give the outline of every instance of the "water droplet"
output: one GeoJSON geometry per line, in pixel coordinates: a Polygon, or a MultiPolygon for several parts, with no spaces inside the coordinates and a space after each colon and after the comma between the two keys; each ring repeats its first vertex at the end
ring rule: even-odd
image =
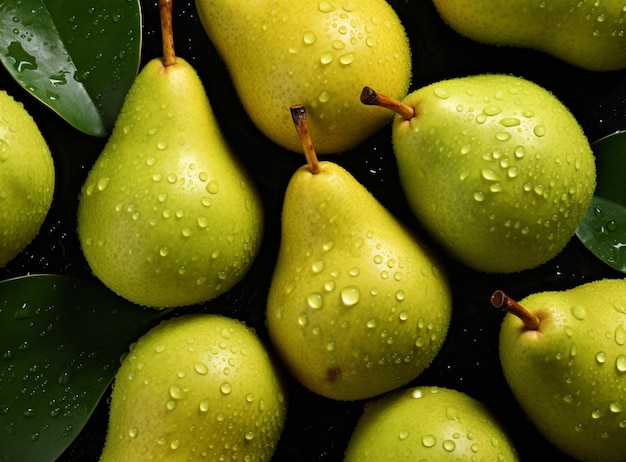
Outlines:
{"type": "Polygon", "coordinates": [[[405,298],[405,292],[402,290],[398,290],[395,295],[396,300],[399,301],[403,301],[405,298]]]}
{"type": "Polygon", "coordinates": [[[572,315],[572,316],[578,320],[582,320],[586,317],[586,312],[585,308],[579,305],[573,305],[570,310],[572,315]]]}
{"type": "Polygon", "coordinates": [[[168,145],[169,144],[165,141],[159,141],[157,144],[157,149],[162,150],[163,150],[167,149],[168,145]]]}
{"type": "Polygon", "coordinates": [[[422,439],[422,443],[425,447],[430,448],[435,446],[437,441],[435,436],[433,435],[424,435],[422,439]]]}
{"type": "Polygon", "coordinates": [[[473,199],[478,202],[483,202],[486,198],[486,196],[484,192],[480,191],[474,191],[473,195],[473,199]]]}
{"type": "Polygon", "coordinates": [[[400,440],[404,440],[408,438],[409,434],[409,432],[407,431],[401,431],[398,436],[400,440]]]}
{"type": "Polygon", "coordinates": [[[545,136],[546,132],[546,129],[544,125],[536,125],[533,130],[534,134],[538,137],[542,137],[545,136]]]}
{"type": "Polygon", "coordinates": [[[341,300],[345,307],[349,307],[353,306],[359,302],[360,298],[360,291],[358,287],[354,286],[347,286],[341,290],[341,300]]]}
{"type": "Polygon", "coordinates": [[[311,268],[313,273],[317,273],[316,274],[321,272],[324,270],[325,264],[323,260],[317,260],[312,264],[311,268]]]}
{"type": "Polygon", "coordinates": [[[207,192],[208,192],[211,194],[216,194],[219,190],[219,186],[217,182],[215,181],[211,181],[207,184],[206,188],[207,192]]]}
{"type": "Polygon", "coordinates": [[[495,135],[495,138],[500,141],[506,141],[510,139],[511,138],[511,134],[507,132],[500,132],[495,135]]]}
{"type": "Polygon", "coordinates": [[[307,45],[311,45],[315,43],[316,39],[316,37],[314,33],[312,32],[306,32],[303,36],[303,42],[307,45]]]}
{"type": "Polygon", "coordinates": [[[612,402],[609,404],[609,408],[610,412],[615,413],[621,413],[623,410],[623,404],[619,402],[612,402]]]}
{"type": "Polygon", "coordinates": [[[231,393],[232,389],[231,383],[225,382],[220,385],[220,390],[222,394],[227,395],[231,393]]]}
{"type": "Polygon", "coordinates": [[[306,298],[307,304],[310,308],[315,309],[319,309],[323,307],[323,303],[324,301],[323,296],[321,293],[317,292],[313,292],[308,294],[306,298]]]}
{"type": "Polygon", "coordinates": [[[209,410],[210,406],[209,400],[207,399],[202,399],[199,404],[199,410],[202,412],[206,412],[209,410]]]}
{"type": "Polygon", "coordinates": [[[521,124],[521,122],[518,118],[514,117],[507,117],[500,120],[500,124],[506,127],[510,127],[517,126],[521,124]]]}
{"type": "Polygon", "coordinates": [[[442,88],[438,87],[434,89],[434,92],[433,92],[436,97],[440,99],[448,99],[450,96],[449,92],[442,88]]]}
{"type": "Polygon", "coordinates": [[[334,290],[336,286],[336,284],[334,280],[329,280],[324,283],[324,289],[326,292],[330,292],[334,290]]]}
{"type": "Polygon", "coordinates": [[[366,326],[369,328],[375,328],[377,325],[377,321],[375,318],[371,318],[366,322],[366,326]]]}
{"type": "Polygon", "coordinates": [[[322,54],[320,57],[320,63],[324,65],[331,63],[334,58],[333,54],[330,52],[329,52],[322,54]]]}
{"type": "Polygon", "coordinates": [[[622,354],[623,355],[619,355],[616,359],[616,369],[620,372],[626,372],[626,355],[622,354]]]}
{"type": "Polygon", "coordinates": [[[614,335],[614,339],[615,341],[618,345],[623,346],[626,342],[626,330],[622,324],[619,324],[615,330],[614,335]]]}
{"type": "Polygon", "coordinates": [[[327,252],[331,250],[334,246],[334,241],[330,240],[323,244],[322,248],[324,252],[327,252]]]}
{"type": "Polygon", "coordinates": [[[352,63],[354,60],[354,54],[352,53],[342,55],[339,59],[339,62],[344,65],[348,65],[352,63]]]}
{"type": "Polygon", "coordinates": [[[453,452],[456,448],[456,444],[451,440],[444,440],[442,445],[445,451],[446,450],[448,452],[453,452]]]}
{"type": "Polygon", "coordinates": [[[599,351],[598,353],[597,351],[595,358],[597,363],[601,365],[605,363],[607,358],[607,356],[605,352],[603,351],[599,351]]]}
{"type": "Polygon", "coordinates": [[[481,170],[481,174],[484,179],[490,181],[499,181],[500,179],[496,172],[490,169],[486,168],[481,170]]]}
{"type": "Polygon", "coordinates": [[[208,368],[204,363],[196,362],[194,365],[194,369],[197,373],[201,375],[205,375],[207,374],[209,370],[208,368]]]}
{"type": "Polygon", "coordinates": [[[176,400],[180,400],[184,398],[186,396],[185,395],[183,391],[179,386],[173,385],[169,387],[169,393],[170,397],[176,400]]]}
{"type": "Polygon", "coordinates": [[[304,327],[308,325],[309,323],[309,321],[308,316],[306,312],[301,312],[298,317],[298,323],[299,325],[304,327]]]}
{"type": "Polygon", "coordinates": [[[488,116],[494,116],[502,112],[502,109],[498,106],[492,105],[488,105],[483,108],[483,113],[487,115],[488,116]]]}
{"type": "Polygon", "coordinates": [[[129,435],[132,439],[133,438],[137,437],[138,433],[138,429],[135,427],[133,427],[129,429],[129,435]]]}
{"type": "Polygon", "coordinates": [[[327,13],[331,12],[335,10],[335,7],[330,3],[326,1],[321,1],[318,5],[319,11],[323,13],[327,13]]]}

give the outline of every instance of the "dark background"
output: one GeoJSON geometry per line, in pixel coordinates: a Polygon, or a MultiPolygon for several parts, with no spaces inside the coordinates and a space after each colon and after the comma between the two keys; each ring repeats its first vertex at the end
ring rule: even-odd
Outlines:
{"type": "MultiPolygon", "coordinates": [[[[446,342],[432,365],[410,385],[439,385],[463,391],[483,402],[497,415],[509,432],[524,462],[540,456],[553,461],[571,461],[543,438],[527,420],[512,398],[501,373],[497,349],[497,339],[503,314],[490,307],[489,296],[496,289],[503,289],[516,299],[540,290],[564,289],[606,276],[622,276],[594,258],[574,237],[565,250],[553,260],[536,269],[512,275],[488,275],[475,272],[449,259],[441,251],[452,284],[454,300],[453,318],[446,342]]],[[[626,127],[626,71],[598,73],[578,69],[537,51],[481,45],[458,36],[441,21],[429,0],[389,0],[406,28],[413,52],[413,89],[438,80],[480,73],[506,72],[524,77],[549,89],[571,110],[592,142],[626,127]]],[[[203,32],[192,0],[174,0],[174,25],[176,52],[194,66],[203,80],[211,103],[225,135],[251,172],[260,189],[266,208],[266,236],[259,256],[246,278],[229,293],[209,303],[183,310],[219,312],[242,320],[256,328],[261,338],[269,344],[263,321],[266,297],[279,243],[280,212],[284,190],[292,173],[305,162],[303,157],[277,147],[257,131],[240,105],[224,66],[203,32]]],[[[53,206],[38,236],[30,246],[0,272],[0,280],[30,273],[51,273],[73,275],[90,275],[75,233],[75,216],[79,189],[105,141],[77,132],[19,88],[4,70],[0,68],[0,85],[23,103],[36,120],[49,144],[56,164],[57,184],[53,206]]],[[[287,423],[273,461],[340,461],[364,402],[338,402],[314,395],[289,379],[290,406],[287,423]]],[[[344,166],[401,220],[421,234],[421,230],[409,212],[398,181],[395,161],[390,143],[390,127],[386,127],[354,150],[327,158],[344,166]]],[[[87,426],[62,457],[62,461],[96,461],[104,441],[108,415],[108,402],[104,398],[87,426]]],[[[156,1],[142,3],[144,18],[142,62],[161,55],[161,35],[156,1]]]]}

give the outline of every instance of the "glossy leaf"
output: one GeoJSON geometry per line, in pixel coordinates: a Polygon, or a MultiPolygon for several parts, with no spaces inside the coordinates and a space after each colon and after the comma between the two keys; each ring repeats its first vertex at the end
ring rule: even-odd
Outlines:
{"type": "Polygon", "coordinates": [[[18,83],[35,97],[80,131],[91,135],[103,137],[109,133],[119,112],[124,98],[138,71],[141,47],[141,12],[139,0],[78,1],[74,0],[22,0],[0,2],[0,61],[18,83]]]}
{"type": "Polygon", "coordinates": [[[24,460],[53,461],[64,451],[84,426],[119,368],[120,358],[137,338],[169,314],[168,310],[161,311],[141,308],[115,295],[96,280],[53,275],[36,275],[21,277],[0,282],[0,323],[2,327],[0,379],[0,460],[24,460]]]}
{"type": "Polygon", "coordinates": [[[576,235],[587,248],[597,257],[608,265],[626,274],[626,131],[605,137],[592,145],[596,157],[597,175],[597,185],[595,193],[587,213],[577,228],[576,235]]]}

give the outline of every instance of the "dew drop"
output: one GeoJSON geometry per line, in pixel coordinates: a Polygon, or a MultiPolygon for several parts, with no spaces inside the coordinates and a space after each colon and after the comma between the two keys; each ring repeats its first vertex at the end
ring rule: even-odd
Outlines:
{"type": "Polygon", "coordinates": [[[438,87],[434,89],[434,92],[433,92],[436,97],[440,99],[448,99],[450,96],[449,92],[442,88],[438,87]]]}
{"type": "Polygon", "coordinates": [[[316,37],[314,33],[312,32],[306,32],[303,36],[303,42],[307,45],[311,45],[315,43],[316,41],[316,37]]]}
{"type": "Polygon", "coordinates": [[[500,120],[500,124],[506,127],[512,127],[517,126],[521,124],[521,122],[518,118],[514,117],[507,117],[500,120]]]}
{"type": "Polygon", "coordinates": [[[536,137],[541,137],[545,136],[546,132],[546,129],[544,125],[538,125],[534,127],[533,131],[536,137]]]}
{"type": "Polygon", "coordinates": [[[616,359],[616,368],[620,373],[626,372],[626,355],[622,354],[623,355],[619,355],[616,359]]]}
{"type": "Polygon", "coordinates": [[[205,375],[207,374],[209,370],[207,366],[203,363],[197,362],[194,365],[194,369],[196,372],[197,373],[201,375],[205,375]]]}
{"type": "Polygon", "coordinates": [[[359,302],[360,298],[360,289],[356,286],[347,286],[341,290],[341,300],[345,307],[349,307],[353,306],[359,302]]]}
{"type": "Polygon", "coordinates": [[[301,312],[298,317],[298,324],[303,327],[307,326],[309,324],[309,320],[308,316],[306,312],[301,312]]]}
{"type": "Polygon", "coordinates": [[[623,346],[626,342],[626,330],[623,325],[620,324],[615,330],[614,335],[614,339],[617,345],[623,346]]]}
{"type": "Polygon", "coordinates": [[[604,364],[606,362],[607,356],[605,352],[603,351],[598,351],[595,356],[596,362],[600,365],[604,364]]]}
{"type": "Polygon", "coordinates": [[[579,305],[573,305],[570,310],[573,317],[578,320],[583,320],[586,316],[586,312],[585,308],[579,305]]]}
{"type": "Polygon", "coordinates": [[[404,440],[408,438],[409,434],[409,432],[407,431],[401,431],[399,434],[399,438],[400,440],[404,440]]]}
{"type": "Polygon", "coordinates": [[[339,59],[339,62],[344,65],[348,65],[352,63],[354,60],[354,54],[352,53],[342,55],[339,59]]]}
{"type": "Polygon", "coordinates": [[[207,192],[208,192],[211,194],[216,194],[219,190],[219,186],[217,182],[215,181],[211,181],[207,184],[206,188],[207,192]]]}
{"type": "Polygon", "coordinates": [[[320,56],[320,63],[324,65],[326,65],[332,62],[334,58],[333,54],[330,52],[326,52],[328,53],[325,53],[320,56]]]}
{"type": "Polygon", "coordinates": [[[473,195],[473,199],[478,202],[483,202],[486,198],[486,196],[484,192],[480,191],[474,191],[473,195]]]}
{"type": "Polygon", "coordinates": [[[495,135],[495,138],[500,141],[506,141],[510,139],[511,138],[511,134],[507,132],[500,132],[495,135]]]}
{"type": "Polygon", "coordinates": [[[162,150],[163,150],[167,149],[168,145],[169,144],[165,141],[159,141],[157,144],[157,149],[162,150]]]}
{"type": "Polygon", "coordinates": [[[324,270],[325,264],[323,260],[317,260],[311,265],[312,272],[316,274],[321,272],[324,270]]]}
{"type": "Polygon", "coordinates": [[[209,408],[210,408],[210,404],[208,399],[202,399],[200,402],[198,407],[201,412],[208,412],[209,408]]]}
{"type": "Polygon", "coordinates": [[[319,309],[323,307],[324,300],[322,294],[318,292],[312,292],[307,295],[306,300],[308,306],[313,309],[319,309]]]}
{"type": "Polygon", "coordinates": [[[220,386],[220,390],[222,394],[227,395],[231,393],[232,392],[232,388],[231,384],[227,382],[223,382],[220,386]]]}
{"type": "Polygon", "coordinates": [[[422,443],[425,447],[430,448],[434,447],[436,445],[437,441],[435,436],[430,434],[429,435],[425,435],[422,439],[422,443]]]}

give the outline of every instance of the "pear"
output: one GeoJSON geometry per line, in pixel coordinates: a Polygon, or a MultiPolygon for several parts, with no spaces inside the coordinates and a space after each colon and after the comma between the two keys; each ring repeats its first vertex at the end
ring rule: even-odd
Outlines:
{"type": "Polygon", "coordinates": [[[465,393],[452,389],[433,386],[420,386],[395,391],[367,404],[354,429],[346,449],[344,462],[390,461],[399,462],[428,461],[449,461],[472,460],[511,462],[518,460],[517,453],[510,438],[492,412],[481,402],[465,393]]]}
{"type": "Polygon", "coordinates": [[[595,160],[588,140],[575,117],[551,92],[528,80],[510,75],[482,74],[440,81],[415,90],[402,101],[380,95],[367,86],[362,93],[362,101],[367,104],[383,105],[397,112],[392,127],[392,141],[402,186],[414,214],[435,239],[456,259],[475,270],[493,273],[512,273],[537,267],[555,257],[568,243],[588,209],[596,184],[595,160]]]}
{"type": "Polygon", "coordinates": [[[263,208],[256,186],[222,135],[199,77],[191,65],[174,54],[170,3],[163,0],[161,10],[163,17],[164,57],[150,60],[136,78],[126,98],[110,138],[90,171],[81,191],[78,212],[78,233],[83,252],[94,274],[108,287],[123,297],[137,304],[158,308],[195,304],[210,300],[226,292],[244,277],[259,251],[263,229],[263,208]]]}
{"type": "Polygon", "coordinates": [[[568,290],[533,293],[516,302],[501,291],[496,291],[492,297],[492,304],[507,311],[502,324],[499,341],[499,352],[504,376],[520,406],[543,435],[564,452],[581,461],[625,461],[626,452],[626,279],[603,279],[579,285],[568,290]]]}
{"type": "Polygon", "coordinates": [[[360,93],[353,91],[368,83],[383,88],[399,99],[406,95],[411,76],[411,53],[408,38],[398,16],[385,0],[333,1],[305,0],[295,2],[288,0],[196,0],[198,14],[205,31],[226,65],[241,103],[254,124],[269,139],[288,150],[301,153],[300,142],[294,135],[292,121],[283,109],[301,103],[308,108],[310,129],[319,135],[315,150],[320,154],[333,154],[353,148],[391,120],[388,114],[381,110],[370,113],[358,110],[360,93]]]}
{"type": "Polygon", "coordinates": [[[565,0],[550,1],[514,0],[504,2],[500,0],[479,1],[469,0],[432,0],[443,20],[453,29],[460,34],[474,40],[493,45],[522,47],[539,50],[580,68],[595,71],[610,71],[626,68],[626,34],[624,34],[624,3],[620,0],[606,0],[602,2],[587,1],[573,2],[565,0]]]}
{"type": "Polygon", "coordinates": [[[115,377],[110,405],[110,414],[105,444],[100,458],[101,462],[150,460],[189,461],[195,460],[270,461],[284,427],[287,408],[287,391],[283,383],[282,372],[264,345],[252,330],[240,321],[216,314],[187,314],[164,321],[146,333],[131,347],[115,377]]]}
{"type": "Polygon", "coordinates": [[[0,93],[0,171],[0,267],[3,267],[27,247],[37,235],[51,207],[55,185],[55,175],[54,162],[48,145],[36,123],[21,102],[17,101],[3,89],[0,93]]]}
{"type": "Polygon", "coordinates": [[[434,255],[392,215],[348,172],[334,162],[318,161],[309,134],[304,106],[293,106],[292,112],[308,163],[297,170],[290,179],[284,196],[280,245],[267,300],[266,323],[272,343],[293,376],[308,389],[320,395],[337,400],[353,400],[371,397],[398,388],[416,377],[429,366],[443,344],[451,318],[451,293],[445,271],[434,255]]]}

